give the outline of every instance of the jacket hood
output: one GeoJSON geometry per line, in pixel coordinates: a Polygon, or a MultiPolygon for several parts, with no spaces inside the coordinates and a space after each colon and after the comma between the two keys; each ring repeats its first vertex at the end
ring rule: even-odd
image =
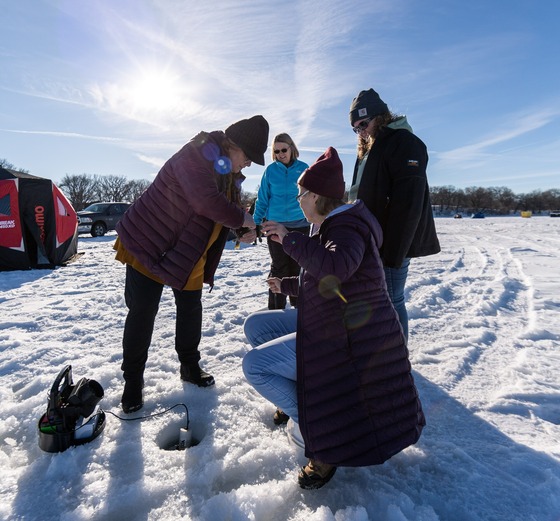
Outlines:
{"type": "Polygon", "coordinates": [[[408,122],[406,116],[400,116],[394,121],[388,124],[387,127],[391,129],[398,130],[402,129],[407,130],[412,133],[414,133],[412,128],[408,122]]]}
{"type": "Polygon", "coordinates": [[[330,213],[325,220],[340,214],[343,213],[356,219],[361,222],[363,226],[367,227],[373,237],[375,244],[378,249],[381,248],[383,237],[381,226],[377,220],[361,200],[356,200],[355,202],[346,204],[337,208],[330,213]]]}

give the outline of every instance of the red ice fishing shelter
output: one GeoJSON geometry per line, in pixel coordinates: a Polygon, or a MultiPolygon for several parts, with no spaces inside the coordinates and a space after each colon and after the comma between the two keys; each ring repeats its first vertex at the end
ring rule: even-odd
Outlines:
{"type": "Polygon", "coordinates": [[[0,168],[0,270],[17,270],[52,267],[65,264],[77,255],[77,215],[71,204],[51,180],[38,177],[8,169],[0,168]]]}

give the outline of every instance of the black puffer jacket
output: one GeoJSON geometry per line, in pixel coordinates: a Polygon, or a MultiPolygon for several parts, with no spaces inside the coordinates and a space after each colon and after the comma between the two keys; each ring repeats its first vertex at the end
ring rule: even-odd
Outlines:
{"type": "Polygon", "coordinates": [[[298,410],[300,429],[305,442],[307,457],[338,466],[366,466],[381,463],[418,440],[425,421],[412,374],[406,344],[396,312],[389,299],[378,249],[382,239],[382,233],[378,223],[362,203],[358,202],[349,208],[328,217],[321,226],[318,233],[312,237],[296,232],[289,232],[282,241],[286,252],[299,263],[303,270],[300,285],[297,277],[282,279],[282,293],[299,295],[296,343],[298,410]]]}
{"type": "MultiPolygon", "coordinates": [[[[406,257],[420,257],[438,253],[441,249],[438,240],[432,211],[426,172],[428,157],[426,146],[421,140],[406,128],[408,125],[404,116],[400,122],[401,128],[384,127],[369,152],[362,176],[357,195],[378,220],[383,230],[384,241],[380,251],[384,266],[398,269],[406,257]]],[[[356,183],[359,162],[357,160],[352,185],[356,183]]]]}

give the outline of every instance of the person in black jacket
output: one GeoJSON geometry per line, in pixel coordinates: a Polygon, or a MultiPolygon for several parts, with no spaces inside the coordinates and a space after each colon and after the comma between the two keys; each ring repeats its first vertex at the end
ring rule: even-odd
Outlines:
{"type": "Polygon", "coordinates": [[[405,304],[404,290],[411,258],[437,254],[440,250],[432,210],[426,171],[428,160],[426,145],[414,134],[405,116],[398,116],[392,113],[374,90],[362,90],[353,100],[350,107],[350,123],[358,138],[358,153],[351,187],[349,191],[349,201],[361,199],[381,224],[383,232],[383,242],[381,253],[389,295],[398,314],[405,336],[408,341],[408,316],[405,304]]]}

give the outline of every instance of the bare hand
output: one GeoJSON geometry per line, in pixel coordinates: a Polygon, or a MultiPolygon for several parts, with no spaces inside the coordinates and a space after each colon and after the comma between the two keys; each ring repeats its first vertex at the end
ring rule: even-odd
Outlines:
{"type": "Polygon", "coordinates": [[[270,278],[265,282],[267,282],[271,291],[276,294],[281,292],[281,280],[280,278],[272,277],[274,278],[270,278]]]}
{"type": "Polygon", "coordinates": [[[283,239],[288,232],[288,230],[282,225],[276,222],[272,221],[267,221],[262,224],[262,229],[264,233],[274,241],[281,243],[283,239]]]}

